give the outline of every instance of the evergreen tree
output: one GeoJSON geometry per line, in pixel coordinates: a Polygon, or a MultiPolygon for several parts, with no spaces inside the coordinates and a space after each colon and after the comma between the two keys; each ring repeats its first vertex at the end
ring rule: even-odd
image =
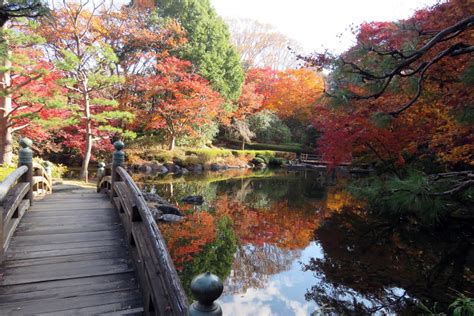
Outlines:
{"type": "MultiPolygon", "coordinates": [[[[15,83],[12,80],[12,42],[28,42],[27,36],[10,29],[12,22],[18,18],[34,18],[46,13],[47,9],[41,0],[0,0],[0,164],[12,164],[12,141],[14,129],[11,123],[11,116],[15,109],[12,99],[12,93],[17,92],[22,87],[15,87],[15,83]]],[[[27,80],[32,81],[41,78],[43,75],[35,74],[31,74],[27,80]]],[[[22,72],[22,75],[26,74],[22,72]]]]}
{"type": "Polygon", "coordinates": [[[244,74],[236,48],[231,43],[230,34],[226,25],[211,6],[209,0],[155,0],[159,11],[162,16],[176,19],[187,32],[188,39],[188,43],[179,53],[179,57],[191,61],[197,68],[200,75],[209,80],[215,90],[219,92],[228,99],[236,100],[240,94],[241,88],[244,78],[244,74]]]}
{"type": "Polygon", "coordinates": [[[24,17],[34,18],[43,15],[47,12],[47,8],[42,0],[0,0],[0,27],[3,27],[7,21],[13,19],[13,18],[24,17]]]}

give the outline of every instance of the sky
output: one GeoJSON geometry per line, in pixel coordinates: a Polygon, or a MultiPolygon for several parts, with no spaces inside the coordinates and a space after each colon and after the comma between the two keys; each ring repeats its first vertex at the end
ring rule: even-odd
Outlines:
{"type": "Polygon", "coordinates": [[[225,18],[248,18],[273,25],[282,33],[298,42],[306,53],[328,49],[336,53],[340,53],[354,44],[354,39],[349,30],[351,24],[358,25],[365,21],[391,21],[410,17],[415,10],[436,4],[439,0],[211,0],[219,15],[225,18]],[[342,37],[338,38],[339,33],[342,37]]]}

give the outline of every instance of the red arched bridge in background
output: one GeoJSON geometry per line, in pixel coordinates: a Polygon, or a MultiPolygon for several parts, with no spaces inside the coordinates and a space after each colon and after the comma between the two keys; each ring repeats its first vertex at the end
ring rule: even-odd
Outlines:
{"type": "Polygon", "coordinates": [[[220,307],[214,301],[222,294],[222,282],[214,275],[206,273],[195,278],[191,284],[191,290],[198,301],[188,306],[188,301],[159,229],[141,192],[124,167],[123,143],[116,141],[113,162],[107,169],[103,164],[99,169],[97,190],[83,190],[53,193],[51,170],[33,162],[30,139],[21,139],[19,155],[19,166],[0,185],[0,204],[2,212],[0,219],[0,315],[218,315],[222,314],[220,307]]]}

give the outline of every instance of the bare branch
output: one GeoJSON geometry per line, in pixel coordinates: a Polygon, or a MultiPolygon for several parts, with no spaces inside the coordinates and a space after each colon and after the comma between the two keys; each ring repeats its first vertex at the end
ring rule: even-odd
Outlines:
{"type": "Polygon", "coordinates": [[[468,29],[474,27],[474,15],[473,15],[461,21],[436,33],[428,42],[419,49],[414,51],[409,54],[398,50],[384,51],[380,51],[371,46],[366,49],[382,56],[389,56],[401,61],[389,71],[381,74],[377,74],[361,67],[354,62],[348,61],[341,57],[340,61],[344,64],[352,69],[348,72],[361,76],[362,80],[371,81],[383,81],[382,86],[376,92],[365,95],[361,95],[354,93],[347,95],[351,99],[363,100],[372,99],[376,99],[383,95],[393,81],[395,77],[410,77],[415,75],[419,75],[417,82],[417,90],[414,96],[405,104],[398,109],[387,114],[396,117],[409,108],[419,99],[423,91],[423,84],[426,77],[426,73],[429,68],[443,59],[449,57],[456,57],[460,55],[474,53],[474,46],[470,44],[460,43],[455,44],[442,51],[429,61],[419,63],[417,66],[414,66],[426,53],[439,43],[455,38],[468,29]]]}
{"type": "Polygon", "coordinates": [[[16,132],[17,131],[21,130],[29,126],[30,123],[28,123],[15,127],[12,128],[12,133],[16,132]]]}

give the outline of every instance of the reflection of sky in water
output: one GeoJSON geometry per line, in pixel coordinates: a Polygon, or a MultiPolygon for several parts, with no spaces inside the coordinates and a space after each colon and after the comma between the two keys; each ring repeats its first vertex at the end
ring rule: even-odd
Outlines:
{"type": "Polygon", "coordinates": [[[311,258],[323,258],[323,252],[319,243],[311,242],[310,245],[303,250],[300,257],[294,260],[289,270],[280,273],[272,276],[269,280],[266,287],[262,289],[250,288],[245,294],[223,295],[219,301],[225,315],[263,315],[309,315],[313,312],[318,309],[315,303],[311,301],[308,303],[305,299],[306,290],[317,282],[311,271],[303,272],[301,266],[300,262],[308,262],[311,258]]]}
{"type": "MultiPolygon", "coordinates": [[[[264,316],[268,315],[275,316],[289,316],[293,315],[297,316],[310,315],[315,312],[315,313],[331,314],[331,310],[327,310],[322,309],[313,301],[305,301],[305,292],[318,282],[323,282],[321,278],[310,271],[303,271],[301,264],[307,262],[312,258],[324,258],[323,250],[319,242],[312,241],[309,246],[302,250],[301,255],[293,261],[289,270],[274,275],[270,277],[264,288],[250,288],[245,293],[231,294],[223,295],[218,301],[222,308],[224,315],[236,315],[243,316],[247,315],[264,316]]],[[[347,289],[347,294],[339,297],[342,301],[346,301],[349,306],[356,301],[370,308],[376,307],[373,301],[356,292],[351,289],[347,289]]],[[[384,289],[388,294],[400,297],[404,295],[405,290],[395,287],[384,289]]],[[[373,314],[380,315],[390,314],[394,311],[386,308],[382,308],[373,314]]],[[[331,285],[326,290],[331,291],[331,285]]]]}

